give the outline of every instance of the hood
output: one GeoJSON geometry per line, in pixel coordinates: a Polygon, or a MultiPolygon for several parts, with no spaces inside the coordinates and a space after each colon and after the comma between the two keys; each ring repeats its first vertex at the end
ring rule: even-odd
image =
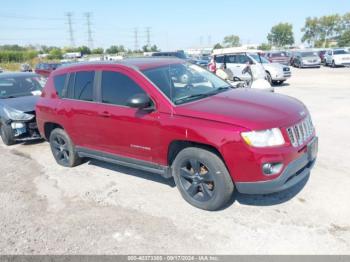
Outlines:
{"type": "Polygon", "coordinates": [[[281,71],[283,71],[283,68],[286,67],[286,66],[279,63],[265,63],[264,65],[263,63],[263,67],[266,69],[268,69],[272,70],[270,69],[281,71]]]}
{"type": "Polygon", "coordinates": [[[305,56],[307,57],[302,57],[302,60],[320,60],[319,56],[305,56]]]}
{"type": "Polygon", "coordinates": [[[350,58],[350,54],[337,54],[339,55],[334,55],[335,60],[336,59],[340,59],[347,58],[349,59],[350,58]]]}
{"type": "Polygon", "coordinates": [[[174,113],[179,115],[198,118],[227,123],[253,130],[260,130],[277,127],[288,127],[300,121],[308,112],[305,106],[298,100],[288,96],[250,89],[233,89],[228,91],[209,97],[175,107],[174,113]]]}
{"type": "Polygon", "coordinates": [[[5,106],[8,107],[24,112],[28,112],[35,111],[35,106],[40,96],[25,96],[23,97],[12,98],[4,99],[0,99],[0,106],[3,107],[5,106]]]}

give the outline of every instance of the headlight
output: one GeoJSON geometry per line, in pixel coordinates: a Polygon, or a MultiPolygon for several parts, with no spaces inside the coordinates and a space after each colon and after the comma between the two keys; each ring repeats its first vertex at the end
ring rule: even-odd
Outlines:
{"type": "Polygon", "coordinates": [[[274,128],[266,130],[258,131],[242,132],[241,135],[245,142],[249,145],[255,147],[267,147],[283,145],[285,141],[281,132],[279,128],[274,128]]]}
{"type": "Polygon", "coordinates": [[[4,108],[5,113],[6,113],[9,118],[10,119],[16,121],[26,121],[30,120],[34,118],[34,115],[24,113],[18,110],[11,108],[4,108]]]}

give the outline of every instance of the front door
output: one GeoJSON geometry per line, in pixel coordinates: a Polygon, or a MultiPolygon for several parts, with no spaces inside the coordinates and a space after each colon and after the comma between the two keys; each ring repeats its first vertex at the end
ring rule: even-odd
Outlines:
{"type": "Polygon", "coordinates": [[[116,71],[101,71],[100,94],[100,98],[101,102],[98,106],[97,110],[100,116],[96,125],[100,132],[100,137],[99,146],[105,151],[117,155],[134,158],[147,161],[153,161],[159,146],[159,135],[160,129],[159,114],[156,110],[151,112],[132,108],[127,105],[127,101],[133,96],[137,94],[146,94],[142,86],[135,81],[130,73],[126,71],[116,69],[116,71]]]}

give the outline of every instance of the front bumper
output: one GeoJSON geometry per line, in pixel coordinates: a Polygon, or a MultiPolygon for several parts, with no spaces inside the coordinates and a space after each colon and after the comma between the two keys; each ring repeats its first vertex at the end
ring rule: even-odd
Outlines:
{"type": "Polygon", "coordinates": [[[14,140],[19,141],[27,141],[39,139],[41,138],[40,134],[38,130],[37,124],[35,120],[31,120],[33,121],[11,121],[10,125],[12,129],[12,133],[14,140]]]}
{"type": "Polygon", "coordinates": [[[303,68],[307,68],[320,67],[321,65],[320,61],[319,63],[302,63],[301,66],[303,68]]]}
{"type": "Polygon", "coordinates": [[[298,158],[289,163],[284,170],[281,175],[276,178],[272,180],[265,181],[249,182],[236,182],[235,184],[238,192],[246,194],[267,194],[271,193],[278,192],[288,189],[299,183],[306,178],[309,174],[316,161],[316,157],[318,144],[318,139],[319,138],[315,137],[316,149],[316,154],[311,157],[309,153],[307,152],[303,154],[298,158]]]}

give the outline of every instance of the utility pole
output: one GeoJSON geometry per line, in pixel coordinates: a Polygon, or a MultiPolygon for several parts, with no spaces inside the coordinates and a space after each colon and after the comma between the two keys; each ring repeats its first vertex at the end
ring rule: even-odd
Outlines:
{"type": "Polygon", "coordinates": [[[73,31],[72,22],[72,15],[74,15],[70,12],[66,13],[66,14],[68,26],[69,39],[70,45],[71,47],[75,47],[75,43],[73,31]]]}
{"type": "Polygon", "coordinates": [[[211,45],[212,39],[211,35],[208,35],[208,37],[207,42],[209,48],[211,45]]]}
{"type": "Polygon", "coordinates": [[[93,42],[91,26],[91,18],[92,14],[89,12],[88,12],[84,14],[86,18],[87,22],[87,28],[88,32],[87,30],[88,38],[88,47],[91,49],[89,50],[93,49],[93,42]]]}
{"type": "Polygon", "coordinates": [[[150,27],[146,27],[146,39],[147,47],[149,47],[149,49],[151,45],[150,36],[150,32],[151,28],[150,27]]]}
{"type": "Polygon", "coordinates": [[[136,50],[134,51],[139,50],[138,35],[138,28],[134,28],[134,50],[136,50]]]}

